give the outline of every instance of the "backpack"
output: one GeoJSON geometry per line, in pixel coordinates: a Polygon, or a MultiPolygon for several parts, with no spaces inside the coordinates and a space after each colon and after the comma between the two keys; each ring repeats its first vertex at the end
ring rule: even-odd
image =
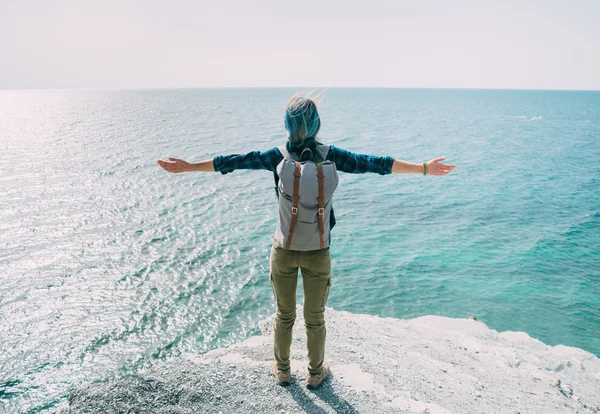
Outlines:
{"type": "MultiPolygon", "coordinates": [[[[277,185],[279,211],[278,224],[275,237],[278,243],[286,249],[304,251],[322,249],[329,246],[330,236],[330,217],[332,196],[339,182],[336,166],[332,161],[325,161],[317,163],[310,161],[297,161],[283,146],[280,150],[284,158],[277,166],[277,174],[279,178],[277,185]]],[[[326,155],[329,148],[325,145],[318,149],[326,155]]]]}

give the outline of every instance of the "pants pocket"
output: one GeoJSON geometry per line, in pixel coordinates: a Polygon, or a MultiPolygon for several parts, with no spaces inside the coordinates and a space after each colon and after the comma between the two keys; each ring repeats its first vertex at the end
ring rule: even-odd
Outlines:
{"type": "Polygon", "coordinates": [[[327,281],[327,283],[324,294],[322,306],[324,308],[326,305],[328,298],[331,285],[331,277],[329,277],[327,281]]]}
{"type": "Polygon", "coordinates": [[[269,277],[272,288],[273,293],[273,297],[276,303],[277,301],[277,297],[272,273],[270,273],[269,277]]]}

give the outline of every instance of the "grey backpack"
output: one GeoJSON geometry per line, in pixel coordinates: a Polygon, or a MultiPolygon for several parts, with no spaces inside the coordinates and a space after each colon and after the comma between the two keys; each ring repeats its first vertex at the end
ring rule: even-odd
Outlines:
{"type": "MultiPolygon", "coordinates": [[[[278,224],[275,237],[278,243],[286,249],[304,251],[322,249],[329,246],[330,238],[330,224],[331,202],[333,194],[338,184],[338,176],[336,166],[332,161],[325,161],[317,163],[310,161],[300,162],[292,158],[291,154],[284,148],[279,148],[284,158],[277,167],[277,172],[279,179],[278,185],[279,198],[278,196],[279,211],[278,224]]],[[[317,150],[324,153],[323,160],[329,148],[323,145],[317,150]]]]}

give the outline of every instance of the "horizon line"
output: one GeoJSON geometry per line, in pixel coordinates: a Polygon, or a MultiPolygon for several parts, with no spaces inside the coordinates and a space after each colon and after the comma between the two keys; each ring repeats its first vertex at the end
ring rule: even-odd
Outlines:
{"type": "Polygon", "coordinates": [[[410,90],[451,90],[496,91],[543,91],[600,92],[600,89],[571,89],[523,88],[498,88],[488,87],[484,88],[474,87],[413,87],[391,86],[332,86],[328,87],[308,86],[172,86],[162,87],[97,87],[53,88],[4,88],[0,87],[0,92],[7,91],[146,91],[159,90],[214,89],[387,89],[410,90]]]}

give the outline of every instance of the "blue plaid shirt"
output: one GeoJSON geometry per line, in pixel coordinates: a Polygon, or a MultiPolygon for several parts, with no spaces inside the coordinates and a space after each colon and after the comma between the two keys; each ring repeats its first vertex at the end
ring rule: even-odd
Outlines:
{"type": "MultiPolygon", "coordinates": [[[[329,150],[326,159],[335,163],[337,170],[342,172],[360,174],[369,172],[384,175],[391,174],[394,158],[389,156],[376,156],[353,153],[336,147],[332,145],[329,150]]],[[[277,147],[265,151],[253,151],[246,154],[235,154],[215,157],[213,163],[215,171],[225,174],[232,172],[237,169],[268,170],[276,173],[276,166],[283,160],[283,156],[277,147]]]]}
{"type": "MultiPolygon", "coordinates": [[[[342,172],[360,174],[369,172],[384,175],[391,174],[394,158],[389,156],[376,156],[353,153],[336,147],[332,145],[329,150],[326,159],[335,163],[337,170],[342,172]]],[[[279,149],[276,147],[265,151],[253,151],[246,154],[235,154],[223,156],[218,156],[213,159],[214,170],[226,174],[232,172],[237,169],[268,170],[276,174],[276,170],[277,166],[284,158],[279,149]]],[[[330,228],[333,228],[336,222],[334,212],[332,207],[330,217],[330,228]]]]}

